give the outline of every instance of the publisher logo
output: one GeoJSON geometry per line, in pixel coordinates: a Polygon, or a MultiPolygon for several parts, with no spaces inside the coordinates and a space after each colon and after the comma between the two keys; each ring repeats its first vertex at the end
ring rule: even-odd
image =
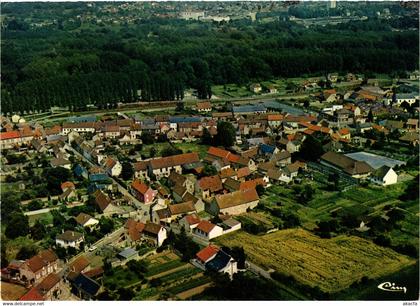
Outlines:
{"type": "Polygon", "coordinates": [[[406,293],[407,290],[406,287],[404,287],[396,286],[395,283],[387,282],[385,282],[378,285],[378,288],[384,291],[397,292],[402,292],[406,293]]]}

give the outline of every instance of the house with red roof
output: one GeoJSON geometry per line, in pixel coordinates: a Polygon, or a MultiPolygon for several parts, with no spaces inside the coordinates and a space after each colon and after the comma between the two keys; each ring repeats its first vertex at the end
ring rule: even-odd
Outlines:
{"type": "Polygon", "coordinates": [[[44,301],[44,298],[37,289],[36,287],[32,287],[29,291],[19,298],[19,301],[44,301]]]}
{"type": "Polygon", "coordinates": [[[4,132],[0,133],[0,143],[1,147],[5,149],[7,148],[11,148],[22,143],[22,140],[19,131],[6,131],[8,132],[4,132]]]}
{"type": "Polygon", "coordinates": [[[198,237],[207,241],[217,237],[223,235],[223,228],[210,222],[210,221],[205,220],[201,220],[193,230],[193,234],[198,237]]]}
{"type": "Polygon", "coordinates": [[[183,217],[179,222],[180,224],[184,226],[186,233],[191,233],[192,231],[201,221],[198,215],[194,213],[195,214],[189,214],[183,217]]]}
{"type": "Polygon", "coordinates": [[[122,166],[120,162],[119,161],[115,159],[110,157],[105,157],[101,162],[101,164],[109,175],[112,176],[117,177],[121,174],[122,170],[122,166]]]}
{"type": "Polygon", "coordinates": [[[211,101],[205,101],[203,102],[198,102],[196,105],[196,107],[197,111],[202,112],[211,112],[212,108],[212,106],[210,102],[211,101]]]}
{"type": "Polygon", "coordinates": [[[124,226],[125,230],[125,234],[124,236],[128,246],[132,246],[138,243],[145,242],[151,243],[159,247],[167,237],[167,233],[166,229],[162,225],[154,223],[143,223],[130,218],[124,226]]]}
{"type": "Polygon", "coordinates": [[[282,114],[269,114],[267,115],[267,119],[268,125],[272,128],[278,128],[282,123],[282,121],[284,117],[282,114]]]}
{"type": "Polygon", "coordinates": [[[203,199],[208,199],[212,197],[217,193],[223,190],[223,185],[219,175],[213,175],[215,176],[210,176],[204,177],[197,181],[196,186],[196,190],[200,195],[203,199]]]}
{"type": "Polygon", "coordinates": [[[156,194],[157,196],[157,191],[152,189],[144,183],[138,180],[134,180],[131,186],[131,190],[133,195],[140,201],[146,204],[150,204],[154,201],[156,194]]]}
{"type": "Polygon", "coordinates": [[[62,279],[59,275],[55,273],[51,273],[46,277],[37,285],[33,287],[26,293],[20,297],[19,301],[55,301],[60,300],[61,291],[62,279]]]}
{"type": "Polygon", "coordinates": [[[203,270],[208,270],[217,272],[222,273],[227,273],[232,279],[233,274],[237,273],[237,263],[232,257],[222,250],[215,246],[210,244],[206,247],[197,253],[195,259],[192,260],[192,264],[198,267],[203,270]]]}
{"type": "Polygon", "coordinates": [[[212,259],[216,256],[220,249],[216,246],[211,244],[206,247],[198,252],[196,255],[196,260],[203,265],[212,259]]]}
{"type": "Polygon", "coordinates": [[[351,134],[349,129],[347,128],[343,128],[341,129],[337,132],[340,137],[340,138],[344,139],[351,140],[351,134]]]}
{"type": "Polygon", "coordinates": [[[174,171],[182,175],[182,167],[200,162],[198,153],[194,152],[191,153],[187,153],[175,155],[153,159],[148,162],[149,178],[151,174],[154,174],[157,180],[163,177],[169,177],[170,173],[174,171]]]}
{"type": "Polygon", "coordinates": [[[20,266],[19,271],[21,280],[26,283],[31,284],[37,283],[40,280],[47,275],[58,270],[58,258],[55,253],[51,250],[44,250],[27,260],[20,266]]]}

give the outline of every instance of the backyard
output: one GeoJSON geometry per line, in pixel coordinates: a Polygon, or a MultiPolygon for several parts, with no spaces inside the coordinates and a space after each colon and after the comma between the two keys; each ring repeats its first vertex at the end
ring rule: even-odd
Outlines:
{"type": "Polygon", "coordinates": [[[115,268],[113,274],[105,277],[104,282],[105,287],[114,290],[121,287],[132,289],[135,295],[134,300],[143,300],[182,299],[188,299],[202,292],[205,288],[211,284],[209,277],[205,276],[201,270],[188,263],[181,261],[179,257],[175,253],[168,251],[150,256],[145,259],[147,270],[142,277],[126,268],[120,267],[115,268]]]}

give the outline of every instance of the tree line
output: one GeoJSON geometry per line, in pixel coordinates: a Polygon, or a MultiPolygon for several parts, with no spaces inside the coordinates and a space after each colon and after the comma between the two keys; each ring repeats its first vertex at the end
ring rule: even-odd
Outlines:
{"type": "MultiPolygon", "coordinates": [[[[104,108],[120,102],[172,100],[182,100],[185,88],[194,88],[199,98],[208,98],[212,95],[211,85],[236,83],[244,86],[250,82],[285,77],[306,76],[331,72],[390,73],[418,69],[418,31],[408,30],[393,31],[389,21],[371,18],[367,21],[358,21],[335,26],[306,28],[288,21],[275,21],[267,23],[253,23],[244,20],[218,24],[174,19],[148,18],[129,25],[101,26],[90,23],[70,31],[56,25],[38,29],[23,27],[24,20],[10,12],[6,17],[5,25],[2,29],[2,100],[3,112],[32,111],[46,110],[52,106],[65,106],[77,110],[91,104],[104,108]]],[[[47,13],[49,17],[56,13],[57,19],[62,19],[59,10],[47,13]]],[[[392,27],[399,26],[393,22],[392,27]]]]}

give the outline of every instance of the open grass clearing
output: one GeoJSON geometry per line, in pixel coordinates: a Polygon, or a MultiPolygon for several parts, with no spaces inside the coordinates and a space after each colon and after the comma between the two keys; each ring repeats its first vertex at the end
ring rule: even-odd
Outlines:
{"type": "Polygon", "coordinates": [[[236,232],[217,238],[215,242],[229,247],[238,246],[243,246],[250,261],[266,269],[273,269],[283,273],[292,275],[299,282],[312,286],[317,286],[326,292],[336,292],[346,288],[356,281],[360,280],[363,276],[374,278],[395,272],[414,263],[413,259],[399,254],[390,249],[380,247],[368,240],[353,236],[349,237],[341,236],[329,239],[322,239],[303,229],[288,229],[261,236],[254,236],[241,231],[236,232]]]}
{"type": "Polygon", "coordinates": [[[52,224],[53,222],[53,217],[51,213],[52,212],[46,212],[44,213],[33,215],[28,216],[29,224],[32,226],[38,219],[41,223],[46,224],[52,224]]]}

